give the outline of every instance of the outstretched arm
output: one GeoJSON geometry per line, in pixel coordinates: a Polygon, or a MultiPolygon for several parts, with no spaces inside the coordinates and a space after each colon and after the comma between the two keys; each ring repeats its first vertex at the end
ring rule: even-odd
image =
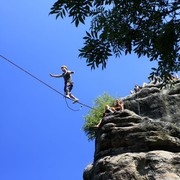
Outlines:
{"type": "Polygon", "coordinates": [[[52,77],[58,78],[62,77],[62,74],[58,75],[55,75],[50,73],[49,75],[52,77]]]}

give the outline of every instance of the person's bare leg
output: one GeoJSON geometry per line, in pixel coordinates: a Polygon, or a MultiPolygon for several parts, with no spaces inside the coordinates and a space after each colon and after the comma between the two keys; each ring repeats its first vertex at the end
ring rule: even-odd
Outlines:
{"type": "Polygon", "coordinates": [[[66,98],[69,98],[70,100],[71,97],[69,92],[67,90],[66,92],[66,96],[65,94],[66,98]]]}
{"type": "Polygon", "coordinates": [[[77,98],[70,93],[69,95],[74,101],[75,102],[79,101],[78,100],[77,98]]]}

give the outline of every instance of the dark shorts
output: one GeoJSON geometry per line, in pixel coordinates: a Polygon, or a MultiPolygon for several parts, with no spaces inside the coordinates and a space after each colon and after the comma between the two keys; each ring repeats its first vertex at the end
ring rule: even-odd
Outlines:
{"type": "Polygon", "coordinates": [[[73,83],[71,82],[67,82],[66,84],[65,82],[64,91],[65,92],[71,92],[71,91],[73,87],[73,83]]]}

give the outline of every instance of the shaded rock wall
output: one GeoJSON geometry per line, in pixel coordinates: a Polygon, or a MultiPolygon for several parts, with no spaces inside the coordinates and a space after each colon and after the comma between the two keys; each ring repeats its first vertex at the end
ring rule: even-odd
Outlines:
{"type": "Polygon", "coordinates": [[[98,160],[92,165],[92,164],[88,165],[84,172],[84,179],[87,180],[179,180],[180,178],[180,153],[173,153],[165,151],[152,151],[145,153],[141,152],[137,153],[126,153],[120,154],[116,156],[106,156],[98,160]]]}
{"type": "Polygon", "coordinates": [[[84,180],[180,180],[180,84],[178,81],[175,87],[161,90],[158,86],[148,86],[144,88],[136,94],[123,98],[126,109],[122,112],[118,112],[110,114],[103,119],[97,133],[95,144],[94,162],[86,167],[83,176],[84,180]]]}
{"type": "Polygon", "coordinates": [[[161,90],[159,86],[157,85],[148,85],[142,89],[137,93],[123,98],[123,100],[125,104],[125,108],[126,108],[142,116],[146,116],[156,120],[158,119],[162,121],[166,121],[175,123],[179,125],[180,127],[180,81],[177,81],[174,87],[171,87],[164,89],[161,90]]]}

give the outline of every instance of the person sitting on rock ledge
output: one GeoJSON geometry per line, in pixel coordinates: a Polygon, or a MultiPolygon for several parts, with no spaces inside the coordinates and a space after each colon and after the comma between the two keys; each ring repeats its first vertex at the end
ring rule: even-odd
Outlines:
{"type": "MultiPolygon", "coordinates": [[[[105,105],[104,112],[103,113],[103,117],[107,116],[108,114],[116,112],[114,111],[116,110],[108,105],[105,105]]],[[[100,119],[98,124],[94,126],[91,127],[93,128],[98,128],[102,121],[102,119],[100,119]]]]}
{"type": "Polygon", "coordinates": [[[108,105],[105,106],[105,110],[103,114],[103,116],[104,118],[107,114],[112,113],[118,111],[123,111],[124,109],[124,104],[122,100],[118,99],[116,101],[115,99],[114,105],[115,106],[111,107],[108,105]]]}
{"type": "Polygon", "coordinates": [[[179,78],[177,72],[176,75],[170,74],[170,80],[175,81],[177,81],[179,78]]]}
{"type": "Polygon", "coordinates": [[[142,88],[146,87],[148,85],[152,85],[161,84],[162,82],[162,78],[158,76],[152,75],[150,76],[148,76],[149,83],[148,81],[148,83],[144,82],[142,86],[142,88]]]}
{"type": "MultiPolygon", "coordinates": [[[[116,99],[113,107],[111,107],[108,105],[106,105],[104,109],[103,116],[104,117],[110,114],[111,113],[113,113],[117,111],[123,111],[124,109],[124,104],[122,100],[118,99],[117,100],[116,99]]],[[[94,126],[95,128],[99,127],[100,123],[101,125],[102,120],[102,118],[96,126],[94,126]]]]}
{"type": "Polygon", "coordinates": [[[103,116],[104,118],[107,114],[115,112],[115,109],[111,107],[108,105],[106,105],[104,109],[103,116]]]}
{"type": "Polygon", "coordinates": [[[115,102],[114,107],[111,107],[115,110],[113,111],[123,111],[124,109],[124,104],[122,100],[119,99],[115,100],[115,102]]]}
{"type": "Polygon", "coordinates": [[[138,92],[143,88],[141,87],[140,86],[136,84],[134,87],[134,91],[131,90],[130,93],[133,94],[138,92]]]}

